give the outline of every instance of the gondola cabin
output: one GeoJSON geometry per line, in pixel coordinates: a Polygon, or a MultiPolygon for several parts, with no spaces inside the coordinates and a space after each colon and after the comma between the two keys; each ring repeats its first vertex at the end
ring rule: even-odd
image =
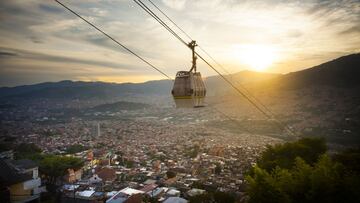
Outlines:
{"type": "Polygon", "coordinates": [[[174,99],[177,108],[182,108],[203,107],[204,105],[204,100],[206,95],[206,91],[204,83],[201,76],[200,72],[178,71],[180,72],[177,72],[172,91],[172,95],[174,99]]]}
{"type": "Polygon", "coordinates": [[[173,87],[172,92],[171,92],[175,102],[177,108],[183,108],[204,107],[204,101],[206,94],[206,89],[200,73],[201,72],[196,72],[196,65],[195,46],[197,46],[195,41],[191,41],[188,45],[192,52],[192,68],[188,71],[181,71],[177,72],[173,87]]]}

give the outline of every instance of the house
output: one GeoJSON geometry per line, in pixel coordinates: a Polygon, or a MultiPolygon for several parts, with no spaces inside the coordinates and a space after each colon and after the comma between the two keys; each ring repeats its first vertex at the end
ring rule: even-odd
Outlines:
{"type": "Polygon", "coordinates": [[[128,187],[121,190],[105,202],[108,203],[142,203],[143,191],[134,189],[128,187]]]}
{"type": "Polygon", "coordinates": [[[105,182],[111,182],[115,181],[117,177],[116,172],[117,171],[111,168],[103,167],[105,168],[102,168],[98,171],[96,173],[100,179],[101,179],[105,182]]]}
{"type": "Polygon", "coordinates": [[[99,177],[97,174],[94,174],[91,178],[90,177],[88,182],[91,184],[97,184],[102,182],[103,180],[100,178],[99,177]]]}
{"type": "Polygon", "coordinates": [[[27,202],[31,201],[38,200],[41,192],[45,192],[46,190],[45,186],[41,186],[41,180],[38,174],[38,167],[35,162],[26,159],[22,160],[0,159],[0,183],[2,192],[8,197],[1,197],[1,202],[13,202],[18,203],[27,202]]]}
{"type": "Polygon", "coordinates": [[[193,188],[187,192],[187,195],[191,197],[203,194],[207,191],[204,190],[195,188],[193,188]]]}
{"type": "Polygon", "coordinates": [[[68,174],[64,176],[65,181],[69,183],[73,183],[77,181],[81,180],[83,171],[82,170],[81,168],[77,170],[72,169],[68,169],[68,174]]]}
{"type": "Polygon", "coordinates": [[[185,199],[178,197],[170,197],[166,199],[163,203],[186,203],[189,202],[185,199]]]}

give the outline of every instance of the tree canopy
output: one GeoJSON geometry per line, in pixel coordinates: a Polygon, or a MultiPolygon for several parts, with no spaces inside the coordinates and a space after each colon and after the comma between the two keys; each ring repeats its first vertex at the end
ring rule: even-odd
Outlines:
{"type": "Polygon", "coordinates": [[[88,149],[89,148],[79,144],[74,144],[76,145],[72,145],[68,147],[67,146],[66,153],[69,154],[73,154],[84,151],[88,149]]]}
{"type": "Polygon", "coordinates": [[[75,170],[79,169],[83,166],[83,162],[81,159],[74,157],[70,157],[54,155],[45,155],[42,160],[39,162],[40,166],[39,168],[41,172],[49,177],[50,182],[55,182],[58,178],[63,176],[67,174],[67,169],[75,169],[75,170]]]}
{"type": "Polygon", "coordinates": [[[17,146],[16,145],[15,152],[15,158],[18,159],[34,159],[32,158],[40,154],[42,151],[38,146],[32,143],[22,143],[17,146]]]}
{"type": "Polygon", "coordinates": [[[276,146],[267,146],[267,148],[262,154],[260,158],[257,163],[260,168],[264,169],[269,172],[277,167],[289,169],[293,166],[295,162],[295,158],[298,157],[302,158],[307,164],[313,165],[318,159],[322,154],[326,152],[327,148],[326,144],[324,139],[320,138],[303,138],[298,141],[275,145],[276,146]]]}
{"type": "Polygon", "coordinates": [[[249,202],[263,203],[278,202],[300,203],[313,202],[360,202],[360,173],[355,163],[359,163],[360,159],[360,155],[359,151],[348,151],[340,153],[332,157],[324,153],[325,148],[322,140],[305,138],[296,142],[283,144],[268,148],[259,160],[259,164],[254,167],[252,173],[246,177],[248,183],[247,192],[249,196],[249,202]],[[303,152],[304,148],[310,152],[303,152]],[[318,148],[309,148],[311,146],[318,148]]]}
{"type": "Polygon", "coordinates": [[[235,202],[235,198],[234,194],[226,192],[216,191],[212,192],[208,191],[208,192],[198,195],[190,197],[189,198],[189,202],[192,203],[233,203],[235,202]]]}

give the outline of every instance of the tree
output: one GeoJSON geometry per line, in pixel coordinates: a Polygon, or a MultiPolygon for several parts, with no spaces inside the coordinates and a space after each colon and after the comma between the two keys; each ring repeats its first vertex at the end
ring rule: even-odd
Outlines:
{"type": "Polygon", "coordinates": [[[88,148],[84,146],[79,144],[74,144],[76,145],[72,145],[68,147],[67,146],[66,153],[69,154],[73,154],[87,150],[88,148]]]}
{"type": "Polygon", "coordinates": [[[213,198],[212,199],[212,195],[209,193],[205,193],[198,195],[187,198],[189,199],[189,203],[211,203],[213,198]]]}
{"type": "Polygon", "coordinates": [[[235,202],[235,198],[232,194],[224,192],[218,191],[217,191],[213,194],[214,200],[217,203],[233,203],[235,202]]]}
{"type": "Polygon", "coordinates": [[[37,156],[43,151],[36,145],[32,143],[22,143],[18,145],[15,150],[15,158],[18,159],[32,159],[32,157],[37,156]]]}
{"type": "Polygon", "coordinates": [[[295,142],[280,144],[273,146],[267,146],[267,148],[262,154],[260,158],[257,163],[260,168],[264,169],[269,172],[277,167],[285,168],[287,169],[291,169],[295,162],[295,158],[298,157],[302,158],[307,164],[313,165],[323,153],[325,153],[327,149],[326,144],[324,139],[320,138],[303,138],[295,142]]]}
{"type": "Polygon", "coordinates": [[[192,203],[233,203],[235,202],[235,198],[234,195],[230,194],[230,193],[218,191],[213,191],[215,192],[208,192],[198,195],[190,197],[189,198],[189,202],[192,203]]]}
{"type": "Polygon", "coordinates": [[[343,163],[350,163],[354,165],[359,162],[355,160],[358,156],[353,152],[349,154],[343,154],[335,155],[334,159],[325,154],[317,155],[322,149],[316,149],[311,152],[303,152],[303,146],[321,146],[316,141],[307,140],[275,146],[271,149],[276,160],[270,164],[268,158],[270,157],[268,153],[265,160],[263,156],[259,159],[264,163],[268,163],[263,166],[272,166],[268,168],[262,168],[260,164],[254,167],[252,173],[246,177],[248,184],[246,191],[249,196],[249,202],[257,202],[261,203],[274,202],[290,202],[294,203],[319,202],[360,202],[360,175],[359,171],[355,170],[356,166],[347,166],[343,163]],[[319,157],[317,161],[312,160],[317,156],[319,157]],[[290,159],[294,156],[297,156],[292,160],[290,159]],[[348,156],[352,157],[350,161],[348,156]]]}
{"type": "Polygon", "coordinates": [[[43,159],[38,163],[40,164],[39,168],[41,172],[47,176],[50,184],[55,184],[58,179],[63,176],[67,174],[67,169],[72,169],[76,170],[80,169],[83,165],[83,161],[80,159],[75,157],[71,157],[52,155],[47,155],[43,157],[43,159]]]}
{"type": "Polygon", "coordinates": [[[342,152],[335,154],[333,158],[337,161],[343,164],[349,171],[356,172],[360,172],[360,148],[355,148],[357,149],[348,149],[342,152]]]}

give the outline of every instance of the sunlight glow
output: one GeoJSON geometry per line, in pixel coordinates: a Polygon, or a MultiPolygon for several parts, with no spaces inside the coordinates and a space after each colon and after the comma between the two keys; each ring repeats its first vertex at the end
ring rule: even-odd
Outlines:
{"type": "Polygon", "coordinates": [[[269,68],[275,61],[278,57],[277,55],[277,51],[274,47],[267,45],[258,45],[254,44],[256,45],[238,45],[234,46],[233,54],[237,59],[239,62],[248,66],[252,69],[256,71],[263,71],[269,68]]]}

